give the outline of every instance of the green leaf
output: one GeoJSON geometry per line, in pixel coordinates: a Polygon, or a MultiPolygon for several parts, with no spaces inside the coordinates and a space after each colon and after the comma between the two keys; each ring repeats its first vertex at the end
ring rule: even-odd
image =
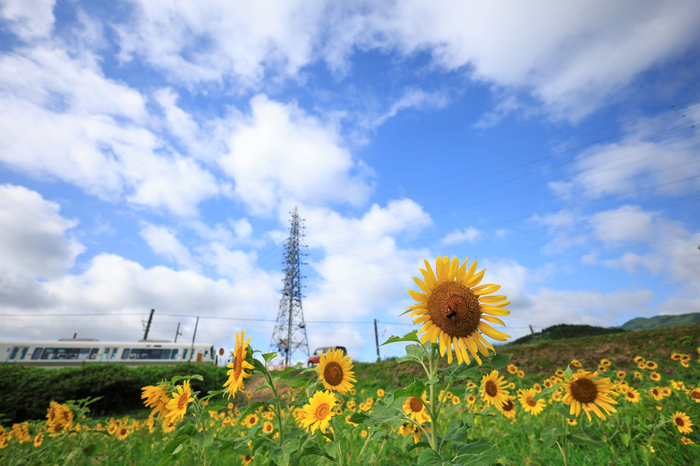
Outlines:
{"type": "Polygon", "coordinates": [[[559,431],[555,428],[548,428],[543,430],[540,437],[544,443],[546,448],[550,448],[554,446],[557,441],[559,437],[559,431]]]}
{"type": "Polygon", "coordinates": [[[177,381],[184,380],[188,380],[195,379],[201,381],[203,381],[203,377],[200,375],[191,375],[189,376],[173,376],[171,380],[172,385],[175,385],[177,381]]]}
{"type": "Polygon", "coordinates": [[[567,419],[572,419],[576,416],[570,414],[570,406],[566,405],[556,404],[558,405],[555,405],[554,409],[567,419]]]}
{"type": "Polygon", "coordinates": [[[331,457],[335,459],[337,457],[338,451],[339,443],[334,441],[329,441],[331,442],[326,442],[325,446],[325,450],[327,454],[331,457]]]}
{"type": "Polygon", "coordinates": [[[417,343],[421,343],[420,342],[417,336],[417,330],[412,331],[406,334],[402,337],[394,336],[393,335],[386,341],[379,346],[382,346],[392,343],[404,341],[408,341],[417,343]]]}
{"type": "Polygon", "coordinates": [[[406,346],[406,351],[407,355],[404,357],[399,359],[398,362],[411,361],[416,361],[420,363],[425,359],[426,354],[425,350],[422,345],[418,344],[412,344],[406,346]]]}
{"type": "Polygon", "coordinates": [[[361,412],[354,412],[356,413],[352,414],[349,420],[351,422],[358,424],[364,423],[364,421],[370,417],[366,414],[361,412]]]}
{"type": "Polygon", "coordinates": [[[402,417],[403,415],[403,411],[397,408],[392,408],[384,406],[382,403],[375,403],[369,416],[363,423],[369,426],[374,427],[386,423],[394,421],[402,417]]]}
{"type": "Polygon", "coordinates": [[[436,451],[431,449],[426,449],[419,454],[417,465],[420,466],[447,466],[458,465],[458,463],[444,461],[436,451]]]}
{"type": "Polygon", "coordinates": [[[485,369],[500,370],[506,367],[509,363],[512,356],[513,355],[497,353],[492,356],[486,361],[482,361],[483,363],[481,367],[485,369]]]}
{"type": "Polygon", "coordinates": [[[526,434],[527,434],[528,438],[532,437],[534,431],[532,422],[524,422],[522,425],[522,427],[526,434]]]}
{"type": "Polygon", "coordinates": [[[493,464],[499,458],[499,450],[497,446],[483,438],[476,442],[465,444],[452,444],[457,456],[452,460],[458,464],[464,465],[485,466],[493,464]]]}
{"type": "Polygon", "coordinates": [[[387,394],[386,395],[383,401],[387,406],[392,406],[399,398],[404,397],[413,396],[411,397],[421,398],[422,395],[426,388],[425,382],[421,379],[415,377],[414,380],[408,387],[396,390],[387,394]]]}
{"type": "Polygon", "coordinates": [[[447,431],[441,441],[450,441],[454,442],[463,441],[467,440],[467,436],[468,430],[471,426],[465,423],[461,420],[453,420],[450,424],[447,431]]]}
{"type": "Polygon", "coordinates": [[[252,411],[253,411],[260,407],[265,406],[265,402],[261,401],[257,401],[253,403],[252,403],[246,407],[246,409],[242,412],[240,417],[242,418],[252,411]]]}
{"type": "Polygon", "coordinates": [[[262,354],[262,356],[265,360],[267,364],[268,363],[274,359],[276,356],[277,358],[277,353],[275,352],[272,352],[268,353],[262,354]]]}
{"type": "Polygon", "coordinates": [[[565,377],[568,379],[572,379],[573,375],[573,372],[570,366],[571,365],[567,365],[567,369],[565,371],[565,377]]]}
{"type": "Polygon", "coordinates": [[[601,439],[599,435],[594,431],[590,429],[582,429],[571,432],[571,434],[566,437],[573,444],[586,446],[594,448],[600,448],[607,447],[607,443],[601,439]]]}
{"type": "Polygon", "coordinates": [[[621,439],[626,448],[627,446],[628,448],[631,437],[628,433],[622,433],[621,435],[621,439]]]}
{"type": "Polygon", "coordinates": [[[476,379],[481,378],[481,374],[479,371],[479,365],[474,361],[468,365],[460,364],[454,364],[438,371],[445,373],[445,382],[449,384],[469,378],[476,379]]]}
{"type": "Polygon", "coordinates": [[[545,388],[534,396],[532,397],[532,401],[536,401],[553,392],[562,385],[558,382],[557,384],[553,384],[551,387],[545,388]]]}
{"type": "Polygon", "coordinates": [[[407,447],[406,450],[407,453],[417,448],[425,447],[430,448],[430,444],[428,442],[422,441],[417,443],[416,443],[407,447]]]}

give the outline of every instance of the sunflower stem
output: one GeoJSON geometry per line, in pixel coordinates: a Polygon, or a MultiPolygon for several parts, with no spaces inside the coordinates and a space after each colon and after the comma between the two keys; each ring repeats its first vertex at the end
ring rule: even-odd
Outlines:
{"type": "MultiPolygon", "coordinates": [[[[437,418],[436,401],[435,384],[430,384],[430,402],[431,426],[432,430],[430,440],[431,447],[437,452],[439,452],[437,441],[438,437],[437,432],[437,418]]],[[[429,381],[437,374],[437,351],[435,346],[431,346],[431,350],[429,360],[429,366],[430,370],[429,375],[429,381]]]]}

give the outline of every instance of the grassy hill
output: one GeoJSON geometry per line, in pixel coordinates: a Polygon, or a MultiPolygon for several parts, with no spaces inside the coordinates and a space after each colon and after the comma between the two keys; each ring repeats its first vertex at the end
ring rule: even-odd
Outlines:
{"type": "MultiPolygon", "coordinates": [[[[541,382],[542,378],[552,375],[556,369],[565,369],[572,359],[578,359],[588,371],[596,369],[601,359],[606,358],[612,362],[611,370],[621,370],[632,371],[637,370],[633,358],[639,355],[647,359],[651,359],[659,364],[658,372],[668,376],[676,375],[682,367],[670,358],[673,352],[689,353],[695,360],[698,356],[697,349],[700,345],[700,324],[655,329],[557,340],[541,340],[535,343],[525,344],[514,344],[497,348],[500,353],[512,355],[511,362],[524,370],[528,377],[541,382]]],[[[422,373],[422,368],[416,363],[405,362],[397,363],[395,359],[375,363],[355,363],[355,374],[358,380],[358,385],[369,388],[393,389],[405,386],[422,373]]]]}
{"type": "Polygon", "coordinates": [[[644,330],[649,329],[691,324],[700,323],[700,313],[687,313],[689,314],[655,316],[650,318],[638,317],[627,322],[621,326],[625,330],[644,330]]]}
{"type": "Polygon", "coordinates": [[[614,327],[608,328],[584,325],[559,324],[544,329],[540,332],[538,332],[533,335],[527,335],[506,344],[506,346],[521,344],[533,343],[538,340],[544,339],[555,340],[572,338],[620,333],[626,331],[619,327],[614,327]]]}

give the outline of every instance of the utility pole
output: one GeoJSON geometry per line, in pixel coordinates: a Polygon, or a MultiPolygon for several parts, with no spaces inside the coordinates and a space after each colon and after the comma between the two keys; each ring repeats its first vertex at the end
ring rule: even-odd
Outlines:
{"type": "Polygon", "coordinates": [[[378,319],[374,319],[375,340],[376,344],[377,356],[377,362],[379,362],[381,358],[380,357],[380,353],[378,339],[377,320],[378,319]]]}
{"type": "Polygon", "coordinates": [[[305,255],[299,251],[304,245],[300,243],[304,228],[296,207],[292,215],[289,238],[285,241],[284,250],[283,269],[285,273],[284,283],[276,322],[270,344],[270,351],[278,351],[284,354],[284,364],[290,366],[295,349],[300,349],[308,356],[310,355],[302,306],[301,279],[305,277],[301,275],[300,267],[301,263],[300,256],[305,255]]]}
{"type": "Polygon", "coordinates": [[[531,331],[531,334],[533,341],[537,338],[534,332],[533,328],[531,324],[529,324],[529,327],[531,331]]]}
{"type": "Polygon", "coordinates": [[[177,339],[179,335],[181,335],[183,334],[179,332],[180,324],[180,322],[178,322],[178,325],[176,330],[176,334],[174,340],[175,344],[177,341],[177,339]]]}
{"type": "Polygon", "coordinates": [[[153,308],[150,313],[149,319],[147,323],[143,340],[145,340],[144,341],[148,339],[148,335],[152,321],[153,316],[155,312],[153,308]]]}
{"type": "Polygon", "coordinates": [[[188,362],[191,361],[194,350],[194,347],[197,329],[198,325],[199,317],[197,317],[196,322],[195,328],[194,330],[192,342],[190,354],[188,361],[188,362]]]}

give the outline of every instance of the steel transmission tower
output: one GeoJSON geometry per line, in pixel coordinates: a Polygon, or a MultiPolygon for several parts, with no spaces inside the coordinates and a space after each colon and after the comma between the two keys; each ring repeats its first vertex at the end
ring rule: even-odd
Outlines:
{"type": "Polygon", "coordinates": [[[291,218],[290,236],[285,242],[285,251],[283,265],[283,269],[285,273],[284,284],[277,318],[270,345],[270,351],[276,350],[284,357],[285,365],[290,365],[294,351],[298,349],[310,356],[302,306],[301,280],[303,277],[300,272],[300,256],[305,254],[300,254],[300,248],[305,246],[301,244],[304,228],[296,207],[291,218]]]}

